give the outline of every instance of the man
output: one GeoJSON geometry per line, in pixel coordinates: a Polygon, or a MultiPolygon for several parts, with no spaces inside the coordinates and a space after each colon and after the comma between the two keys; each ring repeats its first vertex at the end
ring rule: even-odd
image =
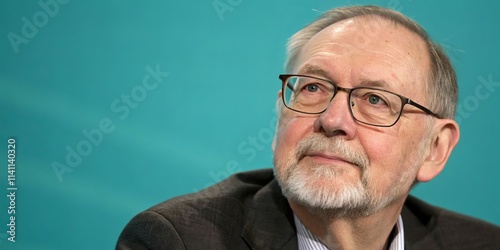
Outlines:
{"type": "Polygon", "coordinates": [[[413,21],[394,11],[374,6],[363,6],[333,9],[289,39],[286,69],[290,74],[281,75],[282,88],[278,95],[279,120],[273,145],[274,157],[274,170],[263,170],[237,174],[218,184],[198,193],[174,198],[137,215],[126,227],[118,240],[117,249],[500,249],[500,227],[435,207],[408,195],[414,184],[431,180],[441,172],[459,138],[458,124],[453,120],[457,99],[457,85],[454,71],[448,59],[439,47],[429,40],[425,31],[413,21]]]}

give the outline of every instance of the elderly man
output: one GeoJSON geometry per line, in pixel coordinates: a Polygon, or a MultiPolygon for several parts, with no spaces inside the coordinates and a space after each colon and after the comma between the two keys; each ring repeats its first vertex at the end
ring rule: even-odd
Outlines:
{"type": "Polygon", "coordinates": [[[410,190],[416,183],[430,181],[441,172],[459,138],[459,127],[453,119],[457,100],[457,85],[454,71],[443,51],[430,40],[425,32],[418,24],[395,11],[373,6],[340,8],[328,11],[317,20],[291,37],[288,46],[287,74],[280,75],[282,87],[278,94],[279,121],[273,146],[274,154],[274,172],[270,169],[237,174],[218,184],[198,193],[174,198],[137,215],[126,227],[118,240],[117,249],[500,249],[500,227],[429,205],[409,195],[410,190]]]}

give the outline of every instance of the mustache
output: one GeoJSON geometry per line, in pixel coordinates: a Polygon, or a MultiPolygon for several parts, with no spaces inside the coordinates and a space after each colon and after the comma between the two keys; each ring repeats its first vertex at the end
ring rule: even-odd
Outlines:
{"type": "Polygon", "coordinates": [[[340,138],[327,138],[321,135],[317,134],[313,134],[308,136],[302,140],[298,143],[296,157],[297,155],[297,161],[299,161],[306,156],[313,153],[324,153],[336,156],[341,158],[346,161],[359,167],[364,170],[368,167],[370,163],[367,155],[364,150],[350,145],[344,140],[340,138]]]}

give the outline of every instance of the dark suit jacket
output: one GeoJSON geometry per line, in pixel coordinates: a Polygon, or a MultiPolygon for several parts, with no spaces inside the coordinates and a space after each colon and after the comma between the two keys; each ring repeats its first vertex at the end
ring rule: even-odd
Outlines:
{"type": "MultiPolygon", "coordinates": [[[[283,196],[271,169],[266,169],[237,174],[209,188],[197,193],[178,197],[155,206],[135,216],[124,229],[119,238],[116,249],[266,249],[298,249],[295,225],[292,212],[286,200],[283,196]]],[[[402,213],[404,228],[406,249],[500,249],[500,227],[478,220],[432,206],[410,196],[405,203],[402,213]]]]}

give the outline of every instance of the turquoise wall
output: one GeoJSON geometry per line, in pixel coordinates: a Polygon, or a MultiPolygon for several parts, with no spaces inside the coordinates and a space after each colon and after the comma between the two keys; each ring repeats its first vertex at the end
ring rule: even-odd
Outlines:
{"type": "Polygon", "coordinates": [[[0,249],[112,249],[123,226],[137,213],[171,197],[201,189],[235,172],[272,166],[270,143],[275,123],[274,106],[284,59],[284,44],[289,36],[329,8],[349,4],[370,3],[397,9],[419,22],[449,53],[457,70],[460,88],[459,115],[462,137],[444,172],[434,181],[418,186],[414,194],[432,203],[483,219],[500,225],[499,164],[496,157],[500,154],[500,80],[498,47],[500,40],[498,29],[500,4],[492,1],[330,1],[252,0],[158,1],[90,1],[60,0],[23,1],[5,0],[0,5],[0,137],[2,141],[0,180],[0,249]],[[9,203],[7,177],[7,146],[9,137],[16,139],[15,244],[8,241],[9,203]]]}

